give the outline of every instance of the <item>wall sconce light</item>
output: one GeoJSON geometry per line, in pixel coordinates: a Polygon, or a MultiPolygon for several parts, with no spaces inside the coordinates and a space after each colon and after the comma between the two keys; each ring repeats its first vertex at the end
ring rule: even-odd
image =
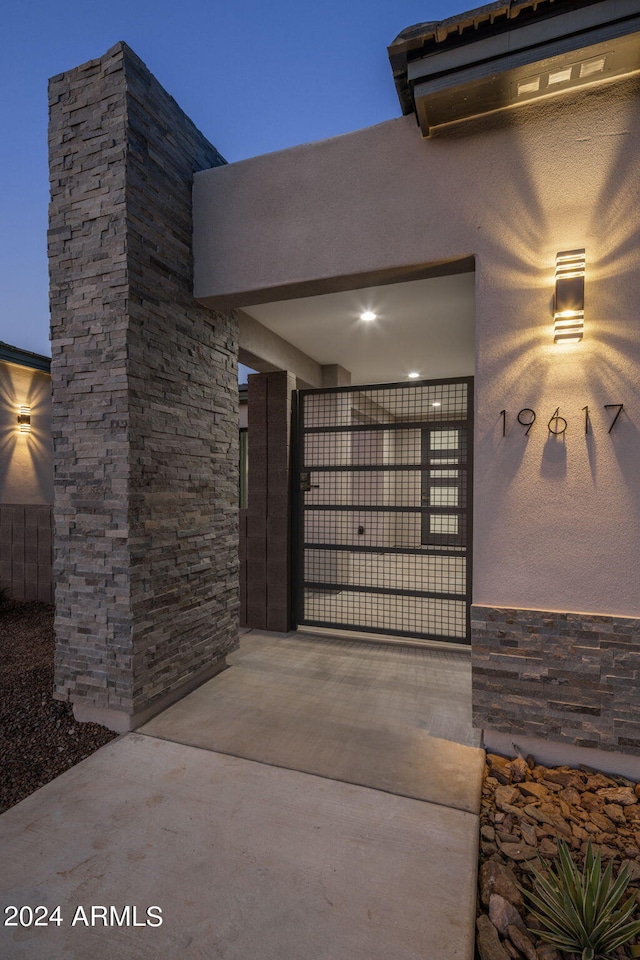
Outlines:
{"type": "Polygon", "coordinates": [[[584,318],[585,254],[584,248],[570,251],[559,252],[556,256],[554,309],[554,344],[577,343],[583,339],[584,318]]]}
{"type": "Polygon", "coordinates": [[[20,405],[17,418],[18,428],[18,432],[22,434],[27,434],[31,432],[31,407],[27,405],[20,405]]]}

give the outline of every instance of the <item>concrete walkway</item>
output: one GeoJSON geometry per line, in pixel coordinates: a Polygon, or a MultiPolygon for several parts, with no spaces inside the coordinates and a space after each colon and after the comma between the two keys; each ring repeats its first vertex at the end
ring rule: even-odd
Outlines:
{"type": "MultiPolygon", "coordinates": [[[[0,956],[14,960],[64,957],[81,960],[172,960],[176,957],[245,960],[472,960],[478,815],[483,751],[423,733],[433,706],[425,701],[420,738],[415,738],[419,698],[414,698],[404,665],[413,657],[419,674],[425,663],[437,686],[438,656],[407,654],[404,648],[345,646],[328,640],[248,635],[231,668],[139,731],[113,742],[0,817],[1,905],[60,907],[61,925],[0,927],[0,956]],[[420,745],[428,744],[429,766],[464,774],[465,790],[452,797],[433,786],[444,774],[408,780],[427,785],[433,796],[428,801],[404,795],[402,779],[411,766],[396,764],[401,779],[397,791],[350,783],[336,737],[354,757],[367,721],[360,713],[353,736],[344,719],[348,702],[375,716],[376,706],[392,721],[393,735],[386,746],[379,734],[385,723],[378,717],[373,738],[379,745],[378,765],[384,767],[393,752],[410,756],[412,764],[421,764],[420,745]],[[325,776],[293,769],[286,756],[282,710],[269,722],[270,703],[265,691],[284,682],[277,655],[288,665],[285,688],[301,710],[311,695],[304,678],[315,668],[319,702],[314,717],[322,722],[319,752],[329,765],[325,776]],[[203,742],[221,725],[218,701],[226,702],[240,748],[265,730],[267,742],[278,744],[279,763],[229,755],[206,744],[180,743],[186,729],[201,729],[203,742]],[[368,657],[386,677],[376,696],[360,673],[360,687],[349,679],[359,658],[368,657]],[[257,680],[261,658],[266,657],[265,682],[257,680]],[[161,908],[163,925],[155,927],[157,911],[145,912],[152,906],[161,908]],[[117,914],[99,909],[91,926],[91,908],[114,907],[117,914]],[[317,675],[317,656],[323,660],[323,676],[317,675]],[[157,723],[165,724],[160,735],[151,733],[157,723]]],[[[313,728],[308,724],[289,738],[292,759],[300,755],[302,739],[313,747],[313,728]]],[[[455,684],[460,683],[466,669],[464,655],[458,656],[455,684]]],[[[375,764],[360,765],[359,779],[370,777],[375,764]]],[[[446,687],[448,668],[442,657],[440,687],[446,687]]]]}

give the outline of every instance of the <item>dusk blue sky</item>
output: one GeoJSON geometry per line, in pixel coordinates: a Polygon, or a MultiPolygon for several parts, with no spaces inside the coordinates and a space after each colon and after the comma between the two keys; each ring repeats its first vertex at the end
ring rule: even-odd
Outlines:
{"type": "Polygon", "coordinates": [[[1,56],[2,92],[0,104],[0,182],[2,216],[0,234],[0,340],[40,353],[50,355],[46,239],[48,192],[47,141],[47,78],[101,55],[118,40],[125,40],[229,162],[356,130],[401,115],[385,48],[403,28],[418,22],[443,19],[478,4],[443,0],[330,0],[314,4],[300,0],[109,0],[68,0],[63,5],[41,0],[10,1],[3,17],[4,33],[1,56]]]}

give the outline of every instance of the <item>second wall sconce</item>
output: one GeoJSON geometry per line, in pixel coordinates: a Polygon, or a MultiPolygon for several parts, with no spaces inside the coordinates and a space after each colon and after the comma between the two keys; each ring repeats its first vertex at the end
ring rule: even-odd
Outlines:
{"type": "Polygon", "coordinates": [[[31,432],[31,407],[27,405],[20,405],[17,418],[18,428],[18,432],[22,434],[27,434],[31,432]]]}
{"type": "Polygon", "coordinates": [[[554,343],[559,344],[576,343],[582,340],[584,327],[585,252],[585,248],[576,250],[559,252],[556,257],[554,308],[554,343]]]}

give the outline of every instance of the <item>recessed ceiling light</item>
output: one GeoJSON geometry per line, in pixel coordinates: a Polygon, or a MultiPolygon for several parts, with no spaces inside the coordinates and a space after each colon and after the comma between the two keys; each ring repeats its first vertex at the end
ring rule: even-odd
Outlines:
{"type": "Polygon", "coordinates": [[[360,314],[360,319],[367,322],[375,320],[378,317],[375,313],[369,310],[367,310],[360,314]]]}
{"type": "Polygon", "coordinates": [[[408,376],[409,379],[415,379],[419,378],[420,374],[419,373],[414,371],[409,373],[408,376]]]}

